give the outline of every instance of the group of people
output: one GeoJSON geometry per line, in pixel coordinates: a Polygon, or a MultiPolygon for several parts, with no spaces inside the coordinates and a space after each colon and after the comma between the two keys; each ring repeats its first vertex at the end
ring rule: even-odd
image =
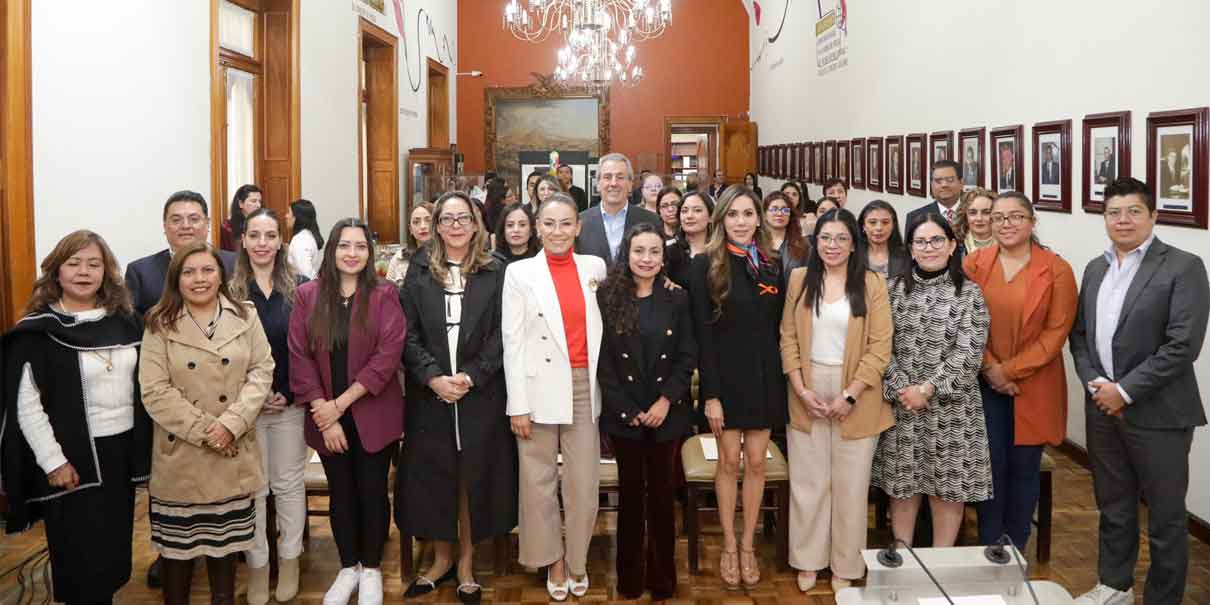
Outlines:
{"type": "Polygon", "coordinates": [[[1205,423],[1192,366],[1205,336],[1208,291],[1203,261],[1154,237],[1155,203],[1143,182],[1119,178],[1105,189],[1106,252],[1089,263],[1079,290],[1070,264],[1038,241],[1033,204],[1019,192],[963,191],[957,163],[939,161],[931,174],[935,201],[910,213],[902,232],[894,205],[874,200],[853,216],[844,181],[830,181],[816,204],[794,182],[761,197],[754,178],[718,190],[669,188],[656,175],[638,182],[626,156],[608,153],[598,164],[599,204],[590,206],[558,180],[538,175],[530,201],[510,201],[507,185],[489,183],[484,203],[460,191],[414,206],[408,216],[408,244],[381,281],[374,268],[376,242],[364,221],[344,218],[321,238],[311,203],[299,199],[284,218],[261,206],[260,192],[241,188],[232,204],[231,253],[209,246],[207,202],[193,191],[173,193],[162,209],[169,249],[129,264],[124,280],[103,237],[87,230],[70,233],[44,260],[24,317],[4,338],[3,487],[9,498],[8,531],[45,520],[57,601],[104,603],[130,578],[135,485],[148,483],[152,545],[160,555],[165,603],[187,603],[194,559],[206,558],[213,603],[234,603],[235,554],[247,552],[250,604],[270,600],[266,495],[273,494],[280,537],[277,601],[296,594],[306,506],[302,477],[310,449],[317,451],[330,485],[332,531],[342,566],[323,599],[326,604],[383,602],[381,561],[392,515],[401,532],[432,543],[433,561],[405,590],[412,599],[453,581],[462,603],[482,598],[472,565],[475,545],[518,528],[520,564],[545,570],[546,590],[556,602],[588,592],[588,550],[597,517],[602,440],[617,460],[620,488],[616,560],[618,598],[665,600],[676,594],[674,513],[682,442],[695,432],[711,432],[719,453],[715,486],[724,541],[717,570],[727,588],[759,585],[762,570],[755,539],[770,441],[785,445],[790,476],[790,562],[804,592],[828,569],[834,590],[863,577],[869,485],[888,493],[894,539],[912,545],[919,511],[928,500],[933,546],[954,545],[967,503],[977,503],[980,542],[1026,544],[1036,503],[1042,446],[1063,441],[1066,425],[1065,341],[1086,389],[1089,448],[1101,517],[1099,583],[1080,603],[1117,604],[1130,600],[1140,491],[1148,500],[1152,547],[1147,602],[1179,602],[1188,561],[1184,504],[1193,427],[1205,423]]]}

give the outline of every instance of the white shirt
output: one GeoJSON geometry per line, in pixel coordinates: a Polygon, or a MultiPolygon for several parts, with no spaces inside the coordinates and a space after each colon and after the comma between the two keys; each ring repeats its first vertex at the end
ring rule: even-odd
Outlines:
{"type": "Polygon", "coordinates": [[[814,311],[816,315],[813,321],[811,339],[811,358],[813,362],[829,365],[843,365],[847,330],[851,312],[847,296],[830,303],[821,301],[814,311]]]}
{"type": "MultiPolygon", "coordinates": [[[[1153,234],[1146,241],[1136,248],[1126,253],[1120,263],[1115,248],[1111,245],[1104,253],[1108,268],[1098,291],[1096,303],[1096,353],[1111,382],[1119,379],[1113,363],[1113,341],[1120,318],[1126,295],[1150,246],[1154,240],[1153,234]]],[[[1119,384],[1118,389],[1126,402],[1133,402],[1119,384]]]]}
{"type": "Polygon", "coordinates": [[[322,261],[322,255],[318,249],[317,243],[310,231],[304,229],[293,236],[288,246],[288,260],[298,273],[310,279],[315,279],[322,261]]]}
{"type": "MultiPolygon", "coordinates": [[[[134,384],[133,377],[137,362],[137,354],[134,346],[124,346],[96,351],[78,351],[89,433],[94,438],[116,435],[132,429],[134,425],[134,384]],[[113,366],[111,370],[106,369],[107,362],[113,366]]],[[[30,364],[25,363],[18,389],[17,412],[19,426],[34,454],[38,465],[48,474],[68,462],[54,434],[48,417],[41,403],[41,393],[32,375],[30,364]]],[[[103,308],[72,314],[79,320],[99,319],[106,314],[103,308]]]]}
{"type": "Polygon", "coordinates": [[[940,216],[947,218],[948,221],[952,223],[957,220],[957,213],[960,202],[956,201],[952,207],[948,208],[939,201],[934,201],[937,207],[937,211],[940,216]],[[947,212],[952,212],[954,216],[952,220],[947,216],[947,212]]]}

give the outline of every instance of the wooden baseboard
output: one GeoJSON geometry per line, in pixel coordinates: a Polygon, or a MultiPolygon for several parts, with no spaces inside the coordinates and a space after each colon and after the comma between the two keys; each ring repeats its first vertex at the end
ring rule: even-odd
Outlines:
{"type": "MultiPolygon", "coordinates": [[[[1069,440],[1065,440],[1056,449],[1068,456],[1085,468],[1091,471],[1091,465],[1087,449],[1069,440]]],[[[1189,522],[1188,520],[1190,534],[1204,543],[1210,544],[1210,523],[1194,514],[1188,512],[1189,522]]]]}

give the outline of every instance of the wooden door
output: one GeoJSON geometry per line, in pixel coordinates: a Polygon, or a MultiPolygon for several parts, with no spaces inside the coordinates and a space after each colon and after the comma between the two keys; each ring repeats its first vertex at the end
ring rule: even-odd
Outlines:
{"type": "Polygon", "coordinates": [[[427,110],[428,148],[446,148],[450,147],[449,122],[449,73],[448,68],[430,58],[428,62],[427,110]]]}
{"type": "Polygon", "coordinates": [[[0,329],[5,329],[17,320],[30,295],[35,276],[34,216],[32,170],[31,117],[32,113],[31,94],[30,0],[4,0],[0,5],[0,329]]]}
{"type": "Polygon", "coordinates": [[[721,130],[722,163],[727,183],[742,183],[747,172],[755,172],[757,165],[757,123],[749,121],[729,121],[722,124],[721,130]]]}
{"type": "Polygon", "coordinates": [[[398,163],[398,91],[396,77],[396,38],[362,18],[361,23],[362,42],[361,52],[364,69],[361,96],[365,103],[364,118],[364,141],[361,171],[366,219],[380,243],[398,243],[400,239],[400,225],[398,163]]]}

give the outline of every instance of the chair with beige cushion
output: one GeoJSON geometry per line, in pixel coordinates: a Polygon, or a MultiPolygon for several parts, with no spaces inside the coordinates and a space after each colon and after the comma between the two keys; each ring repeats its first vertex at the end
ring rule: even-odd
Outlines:
{"type": "MultiPolygon", "coordinates": [[[[700,527],[699,513],[706,511],[716,511],[718,508],[701,506],[698,501],[702,495],[713,492],[717,461],[706,459],[701,444],[702,439],[711,435],[696,435],[687,439],[682,446],[681,455],[686,483],[686,495],[684,519],[688,545],[688,559],[690,574],[699,574],[699,549],[700,527]]],[[[773,512],[775,517],[775,537],[778,569],[788,570],[789,479],[786,459],[776,444],[770,442],[768,447],[773,457],[766,462],[766,490],[773,493],[773,505],[762,505],[761,510],[773,512]]],[[[740,481],[743,477],[743,464],[741,460],[740,481]]],[[[766,520],[766,535],[769,528],[766,520]]]]}

